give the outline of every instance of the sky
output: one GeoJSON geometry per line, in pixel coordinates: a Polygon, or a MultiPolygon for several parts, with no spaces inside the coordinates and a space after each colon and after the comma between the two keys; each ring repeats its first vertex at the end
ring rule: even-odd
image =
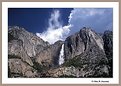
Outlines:
{"type": "Polygon", "coordinates": [[[8,26],[19,26],[25,28],[26,30],[35,34],[44,40],[49,42],[51,44],[59,40],[63,40],[64,41],[68,36],[73,34],[78,31],[82,28],[85,27],[89,27],[96,31],[97,32],[101,33],[105,31],[106,30],[113,30],[113,9],[111,8],[9,8],[8,11],[8,26]]]}
{"type": "MultiPolygon", "coordinates": [[[[9,8],[8,11],[8,25],[11,26],[18,26],[23,27],[27,30],[34,33],[38,32],[42,32],[46,30],[49,24],[48,25],[48,21],[50,17],[52,12],[58,8],[9,8]]],[[[60,8],[59,10],[61,14],[60,17],[61,18],[63,19],[63,23],[62,21],[60,22],[64,24],[63,25],[68,23],[68,17],[72,9],[71,8],[69,9],[64,8],[66,9],[64,9],[60,8]]]]}

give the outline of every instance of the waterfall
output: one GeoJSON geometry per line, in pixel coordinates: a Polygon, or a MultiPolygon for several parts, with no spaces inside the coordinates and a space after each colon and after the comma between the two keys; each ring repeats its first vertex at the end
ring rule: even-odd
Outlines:
{"type": "Polygon", "coordinates": [[[62,45],[59,56],[59,65],[63,64],[64,62],[64,44],[62,44],[62,45]]]}

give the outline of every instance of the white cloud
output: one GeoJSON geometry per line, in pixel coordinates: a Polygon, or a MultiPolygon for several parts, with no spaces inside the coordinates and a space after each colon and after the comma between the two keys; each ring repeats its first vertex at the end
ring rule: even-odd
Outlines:
{"type": "Polygon", "coordinates": [[[70,34],[74,33],[78,31],[83,27],[90,27],[96,31],[98,32],[102,32],[107,29],[107,26],[110,30],[112,29],[113,19],[113,10],[110,8],[102,8],[104,9],[100,8],[74,8],[71,12],[69,18],[69,24],[73,25],[73,27],[71,27],[70,32],[71,30],[70,34]]]}
{"type": "Polygon", "coordinates": [[[60,21],[59,20],[60,14],[59,10],[54,10],[54,12],[52,13],[48,23],[49,23],[49,27],[46,29],[48,30],[42,33],[37,33],[35,34],[44,40],[44,41],[48,41],[51,45],[52,44],[59,40],[65,40],[65,39],[69,33],[70,31],[70,29],[68,29],[72,26],[71,25],[63,26],[62,25],[60,21]]]}
{"type": "Polygon", "coordinates": [[[51,15],[51,18],[49,20],[49,25],[48,29],[55,29],[59,27],[62,27],[59,21],[60,14],[59,10],[55,10],[51,15]]]}
{"type": "Polygon", "coordinates": [[[102,32],[108,29],[108,30],[112,30],[113,26],[113,9],[111,8],[74,8],[71,12],[68,18],[69,18],[68,23],[68,25],[66,26],[62,26],[61,22],[60,21],[60,14],[59,10],[54,10],[48,22],[49,26],[45,32],[41,33],[37,33],[35,34],[44,40],[47,41],[51,44],[52,44],[59,40],[65,40],[65,38],[69,35],[73,34],[78,31],[83,27],[90,27],[96,31],[97,32],[102,32]]]}

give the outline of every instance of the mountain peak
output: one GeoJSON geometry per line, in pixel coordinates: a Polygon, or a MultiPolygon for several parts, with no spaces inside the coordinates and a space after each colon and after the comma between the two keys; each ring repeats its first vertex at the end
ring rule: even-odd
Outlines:
{"type": "Polygon", "coordinates": [[[80,30],[84,30],[88,31],[92,30],[91,27],[84,27],[80,30]]]}
{"type": "Polygon", "coordinates": [[[17,26],[9,26],[8,29],[11,30],[19,30],[26,31],[24,28],[17,26]]]}
{"type": "Polygon", "coordinates": [[[96,33],[92,28],[88,27],[82,27],[84,28],[80,29],[80,32],[83,32],[89,34],[89,35],[93,33],[96,33]]]}

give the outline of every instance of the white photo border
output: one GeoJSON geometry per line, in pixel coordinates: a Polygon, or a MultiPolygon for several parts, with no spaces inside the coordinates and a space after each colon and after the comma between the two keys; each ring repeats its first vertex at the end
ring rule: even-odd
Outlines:
{"type": "Polygon", "coordinates": [[[2,2],[2,84],[119,84],[119,2],[2,2]],[[81,7],[86,8],[113,8],[113,78],[8,78],[8,8],[83,8],[81,7]]]}

